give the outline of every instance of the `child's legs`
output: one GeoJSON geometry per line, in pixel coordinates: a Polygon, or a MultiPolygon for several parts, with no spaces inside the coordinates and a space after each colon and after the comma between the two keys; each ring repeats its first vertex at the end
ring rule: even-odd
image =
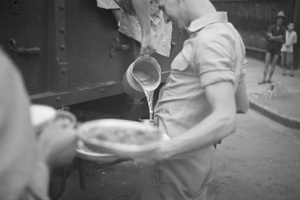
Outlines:
{"type": "Polygon", "coordinates": [[[291,73],[293,73],[293,52],[287,52],[286,55],[286,64],[290,69],[291,73]]]}
{"type": "Polygon", "coordinates": [[[271,67],[269,75],[269,79],[267,80],[271,81],[272,79],[273,74],[275,70],[276,65],[279,57],[279,52],[278,54],[274,54],[273,59],[272,57],[271,67]]]}
{"type": "Polygon", "coordinates": [[[267,75],[269,70],[269,66],[271,61],[271,53],[269,52],[267,52],[265,56],[265,65],[263,73],[263,81],[266,81],[267,75]]]}
{"type": "Polygon", "coordinates": [[[281,66],[283,70],[283,73],[287,72],[286,71],[286,52],[281,52],[281,66]]]}

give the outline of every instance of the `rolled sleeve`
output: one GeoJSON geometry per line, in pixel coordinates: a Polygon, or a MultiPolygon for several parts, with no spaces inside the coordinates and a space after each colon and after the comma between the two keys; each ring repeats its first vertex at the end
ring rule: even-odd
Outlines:
{"type": "Polygon", "coordinates": [[[196,49],[195,60],[195,65],[199,73],[202,87],[213,84],[219,82],[228,81],[234,84],[235,80],[235,73],[233,67],[232,51],[230,42],[230,38],[227,38],[225,34],[218,37],[212,36],[207,37],[200,40],[205,41],[199,43],[196,49]]]}
{"type": "Polygon", "coordinates": [[[246,68],[248,61],[245,59],[244,58],[243,66],[242,66],[239,80],[239,83],[243,81],[244,81],[246,74],[247,71],[246,68]]]}
{"type": "Polygon", "coordinates": [[[234,73],[228,70],[226,71],[211,71],[202,75],[201,78],[201,83],[203,88],[209,85],[214,84],[220,82],[232,82],[234,85],[235,77],[234,73]]]}

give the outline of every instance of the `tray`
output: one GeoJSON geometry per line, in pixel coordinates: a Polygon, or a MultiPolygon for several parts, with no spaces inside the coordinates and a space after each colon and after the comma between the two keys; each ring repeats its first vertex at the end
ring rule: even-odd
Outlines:
{"type": "Polygon", "coordinates": [[[89,151],[84,145],[82,141],[78,141],[76,152],[77,152],[77,156],[83,159],[92,161],[105,162],[111,162],[121,159],[116,156],[111,154],[102,153],[92,152],[94,151],[89,151]]]}

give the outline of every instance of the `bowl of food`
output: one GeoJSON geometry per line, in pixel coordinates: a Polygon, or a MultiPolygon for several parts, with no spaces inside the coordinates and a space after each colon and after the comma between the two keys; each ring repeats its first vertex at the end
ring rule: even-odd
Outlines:
{"type": "Polygon", "coordinates": [[[128,120],[114,119],[102,119],[100,120],[95,120],[84,123],[78,126],[78,135],[79,141],[82,141],[85,146],[92,151],[110,154],[117,156],[120,158],[130,158],[143,157],[148,155],[152,152],[159,148],[160,143],[162,140],[162,135],[158,130],[158,129],[150,125],[128,120]]]}

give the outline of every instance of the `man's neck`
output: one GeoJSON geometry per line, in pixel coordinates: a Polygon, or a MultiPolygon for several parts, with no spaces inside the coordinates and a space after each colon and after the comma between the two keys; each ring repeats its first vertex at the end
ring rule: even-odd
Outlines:
{"type": "Polygon", "coordinates": [[[189,0],[187,4],[187,6],[190,12],[189,13],[189,23],[188,25],[193,21],[207,15],[217,12],[215,8],[212,3],[208,0],[189,0]]]}

